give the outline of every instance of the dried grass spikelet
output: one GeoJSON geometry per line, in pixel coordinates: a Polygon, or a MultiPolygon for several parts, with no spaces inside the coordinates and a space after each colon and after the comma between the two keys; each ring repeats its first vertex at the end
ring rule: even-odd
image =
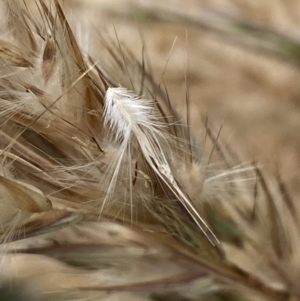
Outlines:
{"type": "Polygon", "coordinates": [[[1,146],[0,185],[1,285],[0,294],[20,294],[27,299],[46,300],[201,300],[207,298],[217,300],[226,298],[262,300],[286,300],[291,297],[299,299],[298,213],[293,203],[284,191],[284,186],[279,185],[279,191],[273,192],[274,183],[270,183],[256,165],[242,165],[235,160],[216,139],[210,126],[205,125],[218,157],[212,164],[191,139],[189,133],[172,107],[166,94],[156,86],[146,69],[132,58],[126,49],[111,48],[103,41],[107,52],[94,59],[82,52],[59,1],[48,2],[40,0],[36,3],[39,15],[34,15],[26,5],[22,7],[18,1],[2,1],[8,15],[0,34],[1,61],[0,92],[1,146]],[[122,57],[128,57],[141,77],[130,77],[130,71],[122,62],[122,57]],[[123,87],[139,86],[141,91],[131,91],[117,86],[121,76],[123,87]]]}

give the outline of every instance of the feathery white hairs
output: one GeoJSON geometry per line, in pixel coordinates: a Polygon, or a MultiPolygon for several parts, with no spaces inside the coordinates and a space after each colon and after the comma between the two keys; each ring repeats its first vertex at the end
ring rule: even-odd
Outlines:
{"type": "MultiPolygon", "coordinates": [[[[130,150],[130,145],[132,136],[136,139],[146,161],[158,177],[174,194],[191,216],[202,232],[214,246],[218,245],[219,241],[199,214],[187,195],[180,189],[174,176],[168,161],[159,140],[166,139],[166,135],[162,132],[163,124],[159,122],[153,101],[148,101],[123,88],[108,88],[105,97],[104,124],[110,127],[112,133],[114,133],[115,139],[120,139],[122,140],[114,172],[107,193],[108,197],[111,192],[116,182],[121,163],[125,154],[126,150],[130,150]]],[[[106,197],[104,203],[108,200],[106,197]]]]}

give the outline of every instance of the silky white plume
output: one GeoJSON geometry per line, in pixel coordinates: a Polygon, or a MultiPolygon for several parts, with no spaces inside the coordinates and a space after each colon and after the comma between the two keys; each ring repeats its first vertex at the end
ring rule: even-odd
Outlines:
{"type": "Polygon", "coordinates": [[[218,240],[198,213],[194,206],[185,193],[179,187],[173,174],[165,153],[160,141],[166,141],[166,134],[163,130],[163,125],[159,120],[154,101],[142,99],[135,94],[123,88],[109,88],[106,93],[105,100],[104,124],[114,133],[114,138],[122,141],[113,175],[108,190],[107,196],[103,203],[105,204],[114,187],[122,161],[127,150],[130,150],[130,146],[132,138],[136,139],[144,158],[155,173],[175,195],[189,213],[199,227],[213,245],[218,244],[218,240]]]}

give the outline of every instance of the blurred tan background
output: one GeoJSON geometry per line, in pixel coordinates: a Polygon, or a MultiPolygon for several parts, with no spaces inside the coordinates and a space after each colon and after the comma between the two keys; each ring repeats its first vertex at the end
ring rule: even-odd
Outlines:
{"type": "Polygon", "coordinates": [[[246,160],[258,159],[268,168],[273,169],[277,163],[285,181],[291,189],[298,192],[300,157],[300,50],[277,39],[276,35],[261,33],[257,28],[274,31],[280,35],[291,38],[296,45],[300,42],[300,0],[175,0],[171,1],[147,0],[134,1],[120,0],[66,0],[65,4],[71,7],[69,17],[75,27],[77,35],[83,47],[92,47],[92,52],[96,59],[102,59],[94,43],[97,38],[97,32],[114,35],[114,25],[119,39],[140,59],[142,51],[141,32],[145,41],[149,58],[155,78],[159,83],[171,50],[164,77],[170,95],[178,110],[185,116],[185,100],[186,90],[185,71],[188,75],[191,121],[194,134],[198,135],[201,116],[207,115],[217,128],[223,122],[222,139],[233,147],[246,160]],[[250,24],[256,30],[244,31],[243,26],[236,25],[236,20],[250,24]]]}

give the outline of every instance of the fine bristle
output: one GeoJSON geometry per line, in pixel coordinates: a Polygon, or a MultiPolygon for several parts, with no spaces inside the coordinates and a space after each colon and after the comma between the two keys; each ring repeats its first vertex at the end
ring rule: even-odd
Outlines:
{"type": "MultiPolygon", "coordinates": [[[[58,0],[50,1],[38,0],[32,5],[16,0],[3,0],[0,7],[6,13],[0,31],[0,297],[6,300],[105,300],[191,301],[202,300],[299,300],[300,296],[298,287],[300,258],[299,215],[295,204],[280,177],[270,177],[257,162],[241,163],[231,149],[220,140],[220,131],[216,131],[206,119],[204,123],[205,141],[195,139],[190,128],[190,116],[187,112],[187,124],[174,108],[163,82],[156,83],[146,61],[139,62],[119,40],[113,41],[97,29],[97,35],[102,47],[98,55],[93,54],[88,44],[90,40],[89,33],[82,33],[79,24],[72,26],[68,19],[68,4],[58,0]],[[211,145],[211,152],[206,152],[204,143],[211,145]]],[[[189,107],[188,92],[184,103],[189,107]]]]}

